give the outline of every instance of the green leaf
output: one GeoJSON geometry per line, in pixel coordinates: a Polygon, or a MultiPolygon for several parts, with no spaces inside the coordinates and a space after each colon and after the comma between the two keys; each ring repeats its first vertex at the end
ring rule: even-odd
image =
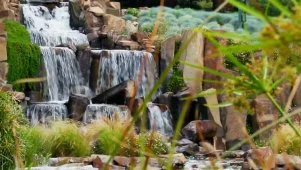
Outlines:
{"type": "Polygon", "coordinates": [[[205,106],[209,107],[213,107],[217,108],[226,107],[232,106],[233,104],[229,102],[224,102],[226,103],[214,104],[205,104],[205,106]]]}
{"type": "Polygon", "coordinates": [[[284,6],[277,0],[270,0],[268,1],[272,4],[282,12],[282,14],[284,14],[286,16],[291,17],[292,15],[292,14],[288,9],[288,8],[284,6]]]}
{"type": "Polygon", "coordinates": [[[246,12],[262,20],[263,21],[267,22],[268,21],[267,17],[255,9],[249,6],[248,6],[245,4],[236,0],[228,0],[229,3],[246,12]]]}

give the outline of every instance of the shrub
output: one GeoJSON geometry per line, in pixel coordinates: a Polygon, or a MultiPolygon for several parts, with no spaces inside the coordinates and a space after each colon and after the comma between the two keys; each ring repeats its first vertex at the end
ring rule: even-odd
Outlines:
{"type": "MultiPolygon", "coordinates": [[[[271,141],[271,146],[274,150],[279,152],[280,153],[284,153],[296,155],[301,156],[301,138],[295,133],[291,127],[287,125],[282,125],[273,135],[271,141]]],[[[298,128],[299,130],[301,129],[299,128],[298,128]]]]}
{"type": "Polygon", "coordinates": [[[15,102],[10,94],[3,92],[0,91],[0,169],[6,170],[9,169],[14,169],[16,164],[20,164],[21,160],[21,150],[20,145],[22,141],[21,140],[19,132],[21,125],[25,123],[23,112],[20,106],[15,102]],[[17,162],[14,161],[16,160],[17,162]]]}
{"type": "MultiPolygon", "coordinates": [[[[13,21],[7,20],[5,23],[5,28],[7,32],[8,38],[7,48],[8,58],[9,69],[8,73],[7,78],[10,83],[14,83],[17,80],[27,78],[37,77],[40,69],[40,62],[41,54],[40,49],[37,45],[31,44],[30,36],[28,32],[24,26],[17,21],[13,21]]],[[[24,84],[15,84],[14,87],[17,90],[21,90],[25,87],[24,84]]],[[[34,87],[32,85],[29,87],[34,87]]]]}
{"type": "Polygon", "coordinates": [[[185,87],[185,83],[183,77],[183,73],[179,68],[179,64],[176,64],[173,68],[172,73],[169,79],[164,86],[163,89],[164,92],[173,92],[175,93],[179,91],[184,87],[185,87]]]}
{"type": "Polygon", "coordinates": [[[139,14],[139,10],[136,8],[128,8],[127,10],[127,14],[133,15],[133,16],[137,17],[139,14]]]}
{"type": "Polygon", "coordinates": [[[49,139],[51,142],[51,155],[55,157],[59,157],[74,156],[78,157],[82,156],[86,156],[90,154],[90,146],[88,141],[85,137],[85,135],[81,132],[79,128],[75,123],[69,122],[56,122],[51,126],[51,130],[49,139]]]}
{"type": "Polygon", "coordinates": [[[161,134],[155,132],[151,132],[149,133],[143,133],[139,135],[137,141],[138,139],[139,150],[143,151],[149,155],[154,155],[167,154],[168,152],[168,147],[167,142],[161,134]]]}
{"type": "Polygon", "coordinates": [[[45,164],[47,159],[51,154],[51,140],[49,140],[49,130],[45,128],[38,126],[37,127],[25,128],[27,127],[22,128],[21,133],[22,133],[23,145],[23,150],[22,148],[24,162],[26,167],[41,165],[45,164]]]}

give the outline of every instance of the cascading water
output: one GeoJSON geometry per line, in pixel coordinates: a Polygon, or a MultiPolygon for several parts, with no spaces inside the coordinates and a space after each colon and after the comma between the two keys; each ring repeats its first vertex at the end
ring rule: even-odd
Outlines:
{"type": "Polygon", "coordinates": [[[64,120],[67,116],[67,109],[65,105],[57,103],[38,103],[30,106],[27,110],[27,118],[30,120],[31,124],[35,125],[48,123],[52,121],[64,120]]]}
{"type": "Polygon", "coordinates": [[[47,89],[46,95],[50,101],[61,101],[68,100],[71,91],[80,94],[80,89],[83,80],[75,55],[73,51],[67,48],[49,47],[41,47],[41,51],[44,59],[44,64],[46,69],[47,79],[47,86],[46,91],[47,89]]]}
{"type": "Polygon", "coordinates": [[[41,46],[55,46],[64,44],[73,45],[77,46],[80,45],[88,46],[89,44],[86,35],[82,34],[76,30],[72,30],[69,23],[70,16],[68,12],[68,6],[57,7],[50,11],[47,7],[41,6],[37,6],[23,5],[23,9],[24,23],[29,31],[33,42],[41,46]]]}
{"type": "Polygon", "coordinates": [[[119,106],[104,104],[91,104],[87,106],[86,111],[84,115],[84,122],[89,123],[93,121],[94,120],[98,120],[102,118],[107,118],[112,119],[112,120],[116,118],[123,119],[128,119],[130,116],[130,112],[127,106],[119,106]]]}
{"type": "Polygon", "coordinates": [[[144,97],[150,90],[154,85],[156,79],[157,73],[156,64],[151,53],[140,51],[116,50],[95,50],[91,52],[95,55],[100,55],[99,79],[97,84],[98,86],[96,90],[96,94],[99,94],[104,91],[123,82],[127,80],[135,80],[139,87],[136,97],[144,97]]]}
{"type": "MultiPolygon", "coordinates": [[[[67,110],[63,104],[68,99],[71,92],[78,93],[88,93],[87,88],[83,86],[83,78],[79,68],[79,64],[73,51],[68,48],[55,46],[88,46],[89,44],[86,35],[82,34],[79,31],[70,29],[69,21],[70,17],[68,7],[65,3],[62,7],[55,7],[51,12],[46,6],[32,6],[28,4],[23,4],[22,9],[24,19],[24,23],[29,31],[33,42],[41,46],[41,48],[47,80],[44,85],[45,96],[48,103],[38,104],[32,104],[29,108],[27,114],[32,123],[41,122],[45,122],[45,116],[51,116],[55,121],[58,116],[67,114],[67,110]],[[50,112],[54,112],[51,115],[50,112]]],[[[63,118],[66,116],[60,116],[63,118]]]]}
{"type": "Polygon", "coordinates": [[[156,131],[157,131],[167,136],[172,136],[173,134],[172,117],[170,112],[168,108],[160,108],[160,106],[156,104],[152,103],[148,103],[147,107],[148,109],[148,114],[150,129],[156,131]]]}

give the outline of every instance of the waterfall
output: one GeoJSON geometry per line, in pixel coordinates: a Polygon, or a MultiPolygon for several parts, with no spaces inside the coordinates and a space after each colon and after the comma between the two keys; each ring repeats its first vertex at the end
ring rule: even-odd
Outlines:
{"type": "Polygon", "coordinates": [[[54,121],[62,120],[66,119],[67,115],[67,109],[65,105],[64,104],[56,103],[38,103],[36,104],[32,104],[27,110],[27,117],[33,125],[49,123],[49,122],[54,121]]]}
{"type": "Polygon", "coordinates": [[[107,118],[112,120],[116,118],[127,120],[130,116],[130,112],[127,106],[119,106],[104,104],[91,104],[87,106],[86,111],[84,115],[84,119],[83,121],[87,123],[91,123],[94,120],[98,120],[102,118],[107,118]]]}
{"type": "MultiPolygon", "coordinates": [[[[157,104],[152,103],[148,103],[147,107],[148,109],[148,114],[150,129],[156,131],[157,131],[167,136],[172,136],[173,134],[172,117],[170,112],[168,108],[159,108],[161,107],[157,104]]],[[[163,104],[162,106],[164,106],[163,104]]]]}
{"type": "Polygon", "coordinates": [[[81,94],[81,85],[83,84],[83,80],[76,57],[73,51],[68,48],[48,47],[41,47],[45,68],[47,76],[47,86],[45,94],[50,101],[61,101],[68,100],[71,91],[77,94],[81,94]]]}
{"type": "Polygon", "coordinates": [[[64,119],[67,114],[67,109],[62,103],[68,100],[70,93],[89,94],[89,88],[84,86],[83,78],[78,61],[76,60],[76,56],[74,52],[68,48],[60,47],[55,46],[88,46],[89,44],[87,36],[76,30],[72,30],[69,24],[70,17],[68,7],[64,3],[62,7],[55,7],[51,12],[46,6],[32,6],[28,4],[22,5],[23,21],[29,32],[33,42],[40,46],[47,80],[44,84],[44,96],[48,102],[41,104],[31,104],[27,111],[27,116],[32,124],[43,123],[47,122],[47,119],[58,120],[64,119]]]}
{"type": "Polygon", "coordinates": [[[138,90],[137,97],[142,97],[146,96],[150,89],[154,86],[157,74],[156,64],[151,53],[140,51],[118,50],[95,50],[91,52],[95,55],[99,55],[100,59],[99,76],[97,84],[98,86],[96,90],[96,94],[99,94],[104,91],[123,82],[127,80],[134,80],[139,86],[138,90]]]}
{"type": "Polygon", "coordinates": [[[69,23],[70,16],[68,10],[68,6],[57,7],[50,11],[47,7],[43,6],[31,6],[27,4],[24,4],[22,9],[24,18],[24,23],[29,31],[33,42],[41,46],[56,46],[64,44],[79,46],[88,46],[89,44],[86,35],[82,34],[76,30],[72,30],[69,23]]]}

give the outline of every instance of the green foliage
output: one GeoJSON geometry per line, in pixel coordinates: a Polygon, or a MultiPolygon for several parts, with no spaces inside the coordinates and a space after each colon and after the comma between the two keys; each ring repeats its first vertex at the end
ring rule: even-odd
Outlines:
{"type": "Polygon", "coordinates": [[[209,10],[213,8],[213,4],[212,0],[200,0],[196,2],[196,5],[201,9],[209,10]]]}
{"type": "Polygon", "coordinates": [[[129,14],[136,17],[139,15],[139,10],[136,8],[128,8],[127,10],[127,14],[129,14]]]}
{"type": "Polygon", "coordinates": [[[51,141],[51,156],[56,157],[61,157],[76,156],[74,157],[88,156],[90,153],[90,147],[89,143],[85,137],[85,135],[81,132],[79,128],[75,123],[67,122],[57,122],[52,125],[50,134],[49,141],[51,141]]]}
{"type": "Polygon", "coordinates": [[[49,138],[49,130],[43,127],[38,126],[36,127],[23,127],[21,130],[22,137],[23,141],[23,146],[22,150],[23,154],[23,158],[25,166],[28,167],[40,165],[42,165],[46,163],[48,157],[50,157],[51,153],[51,146],[52,142],[49,138]]]}
{"type": "Polygon", "coordinates": [[[23,25],[16,21],[11,20],[7,20],[4,22],[6,31],[7,31],[8,41],[11,41],[25,43],[31,43],[30,35],[29,33],[23,25]]]}
{"type": "MultiPolygon", "coordinates": [[[[240,53],[235,53],[233,54],[238,61],[244,65],[247,65],[245,64],[250,63],[250,52],[238,52],[240,53]]],[[[227,68],[233,70],[237,70],[237,68],[235,64],[230,60],[227,58],[226,58],[224,63],[226,67],[227,68]]],[[[230,45],[241,45],[244,43],[236,42],[235,42],[231,40],[228,41],[230,42],[226,45],[232,46],[230,45]]]]}
{"type": "Polygon", "coordinates": [[[14,169],[16,164],[20,161],[21,157],[19,156],[21,155],[20,148],[20,136],[19,131],[21,127],[21,126],[25,121],[21,107],[13,100],[11,95],[7,93],[3,92],[0,91],[0,169],[3,170],[7,170],[14,169]]]}
{"type": "MultiPolygon", "coordinates": [[[[262,10],[263,11],[267,14],[271,16],[277,16],[281,14],[281,11],[270,3],[268,0],[256,0],[255,2],[259,3],[260,6],[262,10]]],[[[281,4],[289,8],[290,9],[292,8],[293,4],[293,2],[289,0],[278,0],[281,4]]]]}
{"type": "MultiPolygon", "coordinates": [[[[7,50],[8,56],[9,71],[7,76],[9,83],[13,83],[17,80],[26,78],[30,78],[37,77],[40,69],[40,64],[41,54],[40,49],[37,45],[31,44],[30,36],[25,27],[18,22],[6,20],[5,22],[5,26],[8,36],[7,50]]],[[[14,84],[14,88],[21,91],[25,85],[23,84],[14,84]]],[[[31,85],[32,89],[34,87],[31,85]]]]}
{"type": "Polygon", "coordinates": [[[183,73],[179,68],[179,64],[176,64],[173,68],[172,73],[170,77],[164,86],[163,89],[164,92],[172,92],[176,93],[182,89],[184,86],[185,88],[185,83],[183,77],[183,73]]]}

